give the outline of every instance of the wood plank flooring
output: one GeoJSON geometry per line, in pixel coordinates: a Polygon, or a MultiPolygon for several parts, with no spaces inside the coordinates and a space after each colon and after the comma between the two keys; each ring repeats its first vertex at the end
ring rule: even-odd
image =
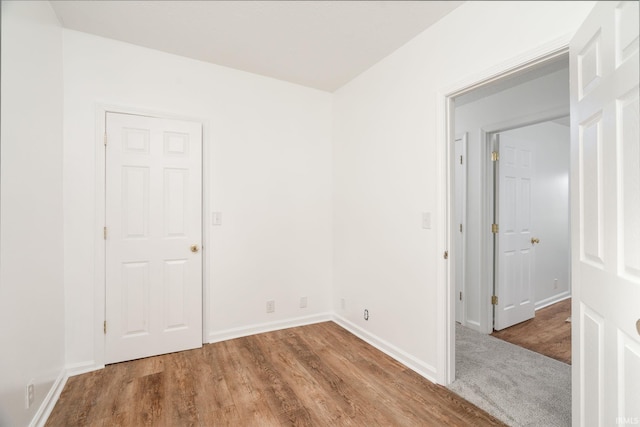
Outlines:
{"type": "Polygon", "coordinates": [[[494,331],[491,335],[495,337],[571,365],[571,323],[565,320],[571,316],[571,299],[567,299],[537,311],[534,318],[500,331],[494,331]]]}
{"type": "Polygon", "coordinates": [[[503,426],[501,422],[443,387],[435,385],[332,322],[326,322],[205,345],[199,349],[109,365],[104,369],[70,378],[45,426],[353,426],[503,426]]]}

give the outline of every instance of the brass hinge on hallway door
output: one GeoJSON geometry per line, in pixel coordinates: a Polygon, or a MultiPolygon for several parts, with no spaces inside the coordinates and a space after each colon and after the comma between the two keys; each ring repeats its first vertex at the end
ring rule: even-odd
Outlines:
{"type": "Polygon", "coordinates": [[[103,323],[103,329],[105,335],[107,332],[107,324],[106,319],[103,323]]]}

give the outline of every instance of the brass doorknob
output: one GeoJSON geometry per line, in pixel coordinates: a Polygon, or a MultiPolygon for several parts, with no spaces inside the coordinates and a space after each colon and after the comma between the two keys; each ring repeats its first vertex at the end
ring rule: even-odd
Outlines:
{"type": "Polygon", "coordinates": [[[200,250],[199,249],[198,245],[191,245],[190,248],[191,252],[196,253],[200,250]]]}
{"type": "Polygon", "coordinates": [[[531,241],[532,246],[533,244],[537,244],[541,241],[537,238],[533,238],[532,236],[531,241]]]}
{"type": "Polygon", "coordinates": [[[640,335],[640,319],[638,319],[636,323],[636,328],[639,335],[640,335]]]}

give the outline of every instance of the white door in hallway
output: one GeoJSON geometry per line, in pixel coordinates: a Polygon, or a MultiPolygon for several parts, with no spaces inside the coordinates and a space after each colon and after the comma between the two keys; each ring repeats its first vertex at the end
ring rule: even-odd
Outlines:
{"type": "Polygon", "coordinates": [[[599,2],[570,43],[571,89],[571,150],[572,172],[571,180],[572,214],[572,274],[574,287],[572,336],[573,423],[582,426],[640,425],[640,128],[639,108],[639,10],[637,1],[624,2],[599,2]]]}
{"type": "Polygon", "coordinates": [[[202,129],[199,123],[116,113],[106,113],[106,213],[105,243],[106,247],[106,326],[105,363],[113,363],[202,346],[202,129]]]}
{"type": "Polygon", "coordinates": [[[495,305],[494,330],[501,330],[534,317],[535,313],[534,291],[532,283],[533,267],[533,255],[531,203],[533,179],[533,151],[528,140],[518,140],[507,131],[495,136],[494,148],[499,154],[499,160],[494,163],[498,171],[498,186],[497,193],[498,209],[497,222],[498,226],[497,245],[496,292],[499,301],[495,305]]]}

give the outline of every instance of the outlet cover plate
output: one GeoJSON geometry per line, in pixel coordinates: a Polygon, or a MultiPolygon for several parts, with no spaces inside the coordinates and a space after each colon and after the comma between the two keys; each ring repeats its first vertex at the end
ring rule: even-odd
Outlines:
{"type": "Polygon", "coordinates": [[[33,403],[34,399],[34,385],[32,380],[26,387],[25,396],[25,409],[29,409],[33,403]]]}

